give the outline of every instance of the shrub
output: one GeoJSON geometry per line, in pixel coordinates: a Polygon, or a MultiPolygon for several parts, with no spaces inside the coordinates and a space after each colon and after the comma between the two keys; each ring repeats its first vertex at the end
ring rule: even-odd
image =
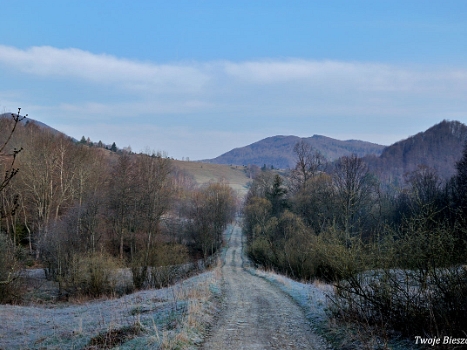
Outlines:
{"type": "Polygon", "coordinates": [[[86,349],[111,349],[117,347],[141,334],[142,328],[140,324],[135,324],[135,325],[123,327],[118,329],[110,329],[105,332],[99,334],[90,339],[89,343],[89,347],[86,347],[86,349]]]}
{"type": "Polygon", "coordinates": [[[349,276],[337,283],[337,295],[332,299],[335,314],[340,319],[357,322],[361,325],[371,325],[380,328],[380,333],[396,332],[407,337],[425,334],[437,337],[448,334],[452,336],[465,336],[464,332],[467,327],[467,271],[465,266],[460,265],[461,257],[459,249],[463,249],[454,232],[448,229],[442,224],[427,226],[420,217],[409,220],[406,226],[394,239],[388,239],[377,248],[380,256],[371,258],[374,268],[369,267],[363,272],[349,276]]]}
{"type": "Polygon", "coordinates": [[[266,238],[262,237],[258,237],[249,245],[247,249],[247,253],[252,260],[259,264],[261,264],[269,268],[274,265],[275,258],[273,254],[269,244],[266,238]]]}
{"type": "Polygon", "coordinates": [[[345,238],[344,232],[333,227],[330,227],[320,235],[315,237],[312,250],[312,259],[314,263],[314,276],[325,281],[338,281],[352,276],[369,267],[369,255],[366,248],[359,237],[354,237],[349,240],[345,238]]]}
{"type": "Polygon", "coordinates": [[[20,262],[18,255],[20,252],[9,240],[4,234],[0,234],[0,303],[12,303],[20,300],[21,281],[20,274],[20,262]]]}
{"type": "Polygon", "coordinates": [[[464,332],[467,326],[467,270],[463,267],[455,267],[435,270],[427,276],[416,270],[378,270],[354,276],[337,284],[337,295],[332,299],[334,306],[334,314],[347,321],[356,321],[361,324],[371,324],[387,331],[396,331],[405,336],[413,336],[423,334],[428,334],[439,337],[446,334],[457,337],[465,336],[464,332]]]}
{"type": "Polygon", "coordinates": [[[100,253],[91,253],[87,254],[74,254],[71,259],[70,267],[67,274],[59,277],[62,288],[72,295],[82,295],[96,297],[103,295],[110,295],[116,293],[118,277],[118,269],[120,266],[120,261],[117,259],[108,255],[100,253]]]}
{"type": "Polygon", "coordinates": [[[184,245],[173,243],[166,243],[164,244],[158,244],[152,247],[149,252],[143,251],[132,263],[131,269],[135,288],[140,289],[146,286],[160,288],[169,285],[177,278],[180,271],[179,270],[178,265],[186,264],[189,259],[188,249],[184,245]]]}

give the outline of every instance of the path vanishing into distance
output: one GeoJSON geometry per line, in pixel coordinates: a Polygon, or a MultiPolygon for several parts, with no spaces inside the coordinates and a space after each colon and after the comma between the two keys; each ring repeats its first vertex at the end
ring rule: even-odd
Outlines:
{"type": "Polygon", "coordinates": [[[223,300],[222,310],[216,323],[210,331],[204,345],[204,349],[236,349],[326,349],[325,342],[313,333],[307,320],[302,310],[289,296],[264,279],[253,275],[243,268],[245,260],[243,253],[242,232],[240,226],[235,226],[228,242],[228,247],[222,269],[225,294],[223,300]]]}

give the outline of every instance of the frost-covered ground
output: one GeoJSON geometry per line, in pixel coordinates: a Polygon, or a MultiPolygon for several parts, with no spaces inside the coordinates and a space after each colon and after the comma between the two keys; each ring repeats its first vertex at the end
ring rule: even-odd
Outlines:
{"type": "Polygon", "coordinates": [[[316,281],[312,283],[301,283],[270,271],[266,271],[247,267],[247,271],[254,275],[261,277],[280,288],[285,293],[291,297],[304,311],[307,318],[311,322],[311,327],[317,334],[321,336],[332,346],[337,349],[339,348],[356,349],[364,348],[373,349],[394,349],[403,350],[418,348],[408,339],[393,337],[395,338],[382,339],[378,336],[378,332],[371,334],[371,332],[359,334],[354,325],[350,324],[346,325],[336,323],[335,320],[330,319],[328,310],[330,303],[329,297],[335,297],[334,287],[329,284],[316,281]]]}
{"type": "Polygon", "coordinates": [[[334,294],[334,289],[332,285],[315,281],[312,283],[301,283],[270,271],[266,271],[258,269],[247,268],[247,271],[257,276],[262,277],[278,287],[295,301],[304,311],[307,318],[310,322],[313,330],[322,335],[324,334],[329,326],[329,320],[326,313],[327,303],[327,296],[334,294]]]}
{"type": "Polygon", "coordinates": [[[241,349],[328,349],[326,342],[314,332],[310,328],[304,314],[299,306],[278,288],[262,278],[251,274],[245,271],[245,260],[243,254],[241,227],[235,227],[227,242],[227,250],[224,256],[222,269],[223,287],[222,312],[210,332],[210,336],[204,344],[204,349],[211,349],[215,350],[224,349],[234,350],[241,349]]]}
{"type": "Polygon", "coordinates": [[[157,349],[162,344],[185,342],[185,346],[202,341],[202,334],[204,323],[209,323],[209,315],[212,310],[212,295],[219,292],[220,278],[213,270],[188,279],[172,287],[156,290],[144,290],[116,299],[102,299],[79,304],[53,304],[46,306],[24,306],[0,305],[0,349],[82,349],[89,345],[91,338],[113,329],[123,329],[137,325],[141,330],[140,334],[133,339],[121,345],[119,349],[157,349]]]}

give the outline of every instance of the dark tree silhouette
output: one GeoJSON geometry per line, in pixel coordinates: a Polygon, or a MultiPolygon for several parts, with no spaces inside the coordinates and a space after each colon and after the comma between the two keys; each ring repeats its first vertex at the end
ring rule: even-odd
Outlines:
{"type": "Polygon", "coordinates": [[[276,174],[274,177],[274,181],[271,188],[266,192],[266,198],[271,202],[272,206],[272,215],[277,216],[286,208],[286,201],[285,196],[287,193],[287,189],[283,185],[283,180],[280,175],[276,174]]]}
{"type": "Polygon", "coordinates": [[[18,149],[15,148],[10,152],[7,151],[7,147],[14,133],[19,122],[25,119],[28,115],[20,116],[20,112],[21,108],[18,108],[18,114],[11,114],[13,122],[11,127],[4,142],[0,147],[0,158],[6,159],[5,171],[5,175],[0,184],[0,192],[8,185],[11,180],[17,173],[18,169],[14,167],[17,155],[21,152],[22,148],[18,149]]]}

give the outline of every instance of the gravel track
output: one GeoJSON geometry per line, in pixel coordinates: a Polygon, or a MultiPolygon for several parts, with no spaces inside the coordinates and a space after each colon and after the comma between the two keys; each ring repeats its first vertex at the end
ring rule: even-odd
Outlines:
{"type": "Polygon", "coordinates": [[[217,322],[213,327],[204,345],[204,349],[327,349],[325,342],[311,331],[310,326],[304,315],[303,311],[285,294],[266,280],[250,274],[243,267],[243,249],[241,228],[234,226],[222,270],[225,294],[222,311],[217,322]]]}

